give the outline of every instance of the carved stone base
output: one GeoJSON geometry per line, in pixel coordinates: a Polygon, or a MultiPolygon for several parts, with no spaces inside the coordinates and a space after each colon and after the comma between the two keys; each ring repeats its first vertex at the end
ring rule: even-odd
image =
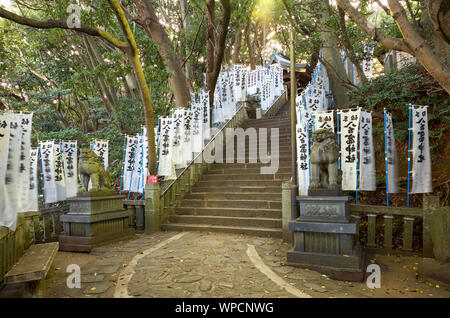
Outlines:
{"type": "Polygon", "coordinates": [[[354,218],[350,217],[349,208],[347,203],[349,199],[347,196],[317,196],[315,197],[296,197],[300,204],[300,216],[288,224],[289,228],[294,234],[293,249],[287,253],[287,264],[295,266],[310,268],[328,275],[335,279],[354,281],[362,281],[364,277],[365,257],[359,242],[355,242],[355,236],[359,230],[359,222],[354,218]]]}
{"type": "Polygon", "coordinates": [[[133,236],[135,231],[131,224],[130,220],[133,216],[131,211],[128,211],[123,208],[123,196],[113,195],[115,196],[97,197],[93,197],[89,196],[72,198],[68,199],[70,208],[68,213],[61,217],[61,221],[64,222],[65,233],[59,237],[60,250],[64,251],[83,252],[90,252],[94,247],[102,245],[118,240],[133,236]]]}
{"type": "Polygon", "coordinates": [[[297,199],[299,201],[300,211],[299,221],[313,221],[336,222],[349,222],[350,216],[348,205],[349,197],[347,196],[298,196],[297,199]]]}

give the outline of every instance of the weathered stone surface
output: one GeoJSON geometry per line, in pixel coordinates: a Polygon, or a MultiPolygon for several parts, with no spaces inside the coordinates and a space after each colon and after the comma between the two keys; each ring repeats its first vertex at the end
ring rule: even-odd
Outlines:
{"type": "Polygon", "coordinates": [[[89,283],[100,282],[104,281],[105,277],[104,275],[82,275],[81,278],[81,283],[89,283]]]}
{"type": "Polygon", "coordinates": [[[202,279],[203,277],[204,276],[196,275],[181,275],[176,277],[176,282],[183,283],[191,283],[196,282],[202,279]]]}
{"type": "Polygon", "coordinates": [[[205,292],[211,290],[212,286],[212,283],[208,280],[202,280],[200,283],[199,290],[205,292]]]}
{"type": "Polygon", "coordinates": [[[117,272],[121,266],[121,264],[116,264],[116,265],[98,266],[98,272],[102,274],[111,274],[117,272]]]}
{"type": "Polygon", "coordinates": [[[322,288],[322,287],[314,283],[306,283],[303,285],[307,288],[309,288],[317,292],[323,293],[328,291],[327,290],[326,288],[322,288]]]}
{"type": "Polygon", "coordinates": [[[286,274],[292,272],[294,268],[286,266],[281,266],[279,267],[275,267],[273,270],[278,273],[282,274],[286,274]]]}
{"type": "Polygon", "coordinates": [[[215,286],[220,287],[222,287],[232,289],[234,288],[234,284],[230,282],[220,282],[215,286]]]}
{"type": "Polygon", "coordinates": [[[433,246],[433,250],[435,257],[439,262],[443,262],[448,263],[450,262],[450,207],[441,207],[434,212],[431,216],[431,229],[433,246]]]}
{"type": "Polygon", "coordinates": [[[101,294],[107,291],[111,286],[108,282],[103,282],[105,283],[93,284],[86,288],[83,292],[85,294],[101,294]]]}

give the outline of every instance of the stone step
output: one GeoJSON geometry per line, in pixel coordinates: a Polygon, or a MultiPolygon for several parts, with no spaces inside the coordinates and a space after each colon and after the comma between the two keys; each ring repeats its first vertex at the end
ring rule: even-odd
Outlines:
{"type": "MultiPolygon", "coordinates": [[[[264,164],[260,162],[256,163],[229,163],[223,162],[225,163],[217,163],[213,164],[211,169],[238,169],[245,168],[243,169],[250,168],[248,169],[255,168],[259,168],[265,166],[270,166],[270,164],[264,164]]],[[[284,168],[291,167],[291,161],[289,160],[279,161],[279,168],[284,168]]]]}
{"type": "Polygon", "coordinates": [[[201,179],[196,186],[201,187],[221,187],[226,188],[231,187],[235,187],[258,186],[262,186],[262,185],[270,187],[281,187],[282,181],[284,180],[262,180],[264,181],[258,180],[229,180],[226,182],[219,180],[210,180],[206,181],[201,179]]]}
{"type": "MultiPolygon", "coordinates": [[[[249,153],[249,151],[258,156],[259,156],[259,151],[258,147],[254,146],[251,147],[247,146],[245,147],[241,146],[237,147],[235,146],[233,150],[235,156],[239,153],[241,156],[244,152],[247,156],[249,153]]],[[[278,147],[278,152],[279,156],[281,156],[285,157],[292,154],[291,150],[287,148],[286,150],[287,146],[283,146],[283,149],[280,149],[281,147],[282,146],[278,147]]],[[[266,150],[266,154],[271,153],[272,149],[271,149],[270,145],[267,145],[266,150]]],[[[231,152],[232,148],[230,149],[226,149],[225,154],[227,156],[227,152],[231,152]]]]}
{"type": "Polygon", "coordinates": [[[227,226],[217,226],[198,224],[189,224],[173,223],[171,224],[164,224],[161,226],[162,230],[173,231],[195,231],[216,232],[220,232],[241,234],[257,236],[262,237],[268,237],[281,238],[282,234],[281,229],[277,229],[249,227],[227,226]]]}
{"type": "MultiPolygon", "coordinates": [[[[238,146],[235,142],[234,147],[234,149],[235,151],[244,149],[247,150],[250,148],[250,149],[254,149],[258,150],[257,145],[252,145],[252,147],[249,146],[251,145],[247,142],[246,141],[245,145],[240,145],[238,146]]],[[[289,152],[291,151],[291,147],[290,143],[286,143],[286,142],[281,143],[281,139],[280,142],[278,145],[279,152],[289,152]]],[[[270,151],[271,149],[271,143],[269,142],[265,145],[267,145],[267,151],[270,151]]],[[[258,144],[259,146],[259,141],[258,144]]]]}
{"type": "MultiPolygon", "coordinates": [[[[261,173],[261,169],[260,167],[252,168],[243,168],[225,167],[227,168],[215,167],[215,164],[208,173],[209,174],[259,174],[261,173]]],[[[291,167],[285,166],[287,167],[280,167],[278,168],[277,173],[291,173],[291,167]]]]}
{"type": "Polygon", "coordinates": [[[275,193],[280,192],[281,194],[282,188],[280,187],[269,187],[262,185],[260,186],[252,186],[230,187],[200,187],[196,186],[192,189],[192,193],[202,193],[209,192],[213,193],[226,191],[228,193],[275,193]]]}
{"type": "Polygon", "coordinates": [[[281,209],[281,200],[277,201],[271,200],[273,201],[265,200],[207,200],[209,201],[202,200],[186,199],[181,200],[181,207],[204,207],[227,208],[242,208],[265,209],[281,209]]]}
{"type": "Polygon", "coordinates": [[[291,177],[291,173],[280,173],[278,174],[251,174],[253,175],[245,174],[226,174],[222,175],[214,174],[206,174],[202,177],[202,181],[212,181],[219,180],[223,181],[252,180],[264,181],[279,180],[287,180],[291,177]]]}
{"type": "Polygon", "coordinates": [[[268,209],[232,208],[215,208],[207,207],[209,208],[199,207],[177,207],[175,210],[176,214],[181,215],[188,215],[211,216],[217,216],[240,217],[249,217],[272,218],[282,218],[282,213],[280,209],[268,209]]]}
{"type": "Polygon", "coordinates": [[[200,192],[186,194],[182,200],[188,200],[192,199],[197,200],[246,200],[250,199],[253,200],[266,200],[281,201],[282,197],[281,192],[281,188],[278,193],[252,193],[220,192],[221,193],[213,192],[208,192],[198,193],[200,192]]]}
{"type": "Polygon", "coordinates": [[[170,215],[169,218],[169,224],[179,223],[184,224],[202,225],[225,226],[253,227],[264,228],[281,228],[281,218],[277,219],[273,218],[243,217],[212,216],[182,215],[170,215]]]}
{"type": "Polygon", "coordinates": [[[256,124],[264,124],[266,125],[284,123],[290,123],[290,118],[286,117],[273,117],[275,118],[261,119],[247,119],[242,125],[242,126],[256,124]]]}
{"type": "MultiPolygon", "coordinates": [[[[234,162],[228,162],[231,163],[251,163],[249,162],[250,154],[246,151],[245,156],[242,154],[238,157],[236,151],[233,158],[234,162]],[[244,158],[245,162],[237,162],[239,157],[240,161],[244,158]]],[[[278,161],[290,161],[292,156],[292,153],[288,152],[290,153],[279,153],[278,156],[278,161]]],[[[259,162],[259,157],[260,157],[258,153],[252,152],[252,156],[251,157],[256,159],[256,162],[253,163],[255,163],[259,162]]],[[[227,159],[226,152],[224,152],[222,158],[223,162],[217,162],[220,163],[226,163],[227,159]]]]}

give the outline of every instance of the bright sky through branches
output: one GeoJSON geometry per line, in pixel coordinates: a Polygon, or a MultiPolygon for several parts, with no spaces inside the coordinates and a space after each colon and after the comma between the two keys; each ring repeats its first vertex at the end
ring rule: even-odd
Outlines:
{"type": "Polygon", "coordinates": [[[0,5],[6,8],[10,8],[11,6],[11,0],[0,0],[0,5]]]}

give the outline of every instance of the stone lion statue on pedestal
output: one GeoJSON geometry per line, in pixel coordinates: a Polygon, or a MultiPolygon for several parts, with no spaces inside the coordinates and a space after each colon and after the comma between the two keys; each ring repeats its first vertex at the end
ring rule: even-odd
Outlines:
{"type": "Polygon", "coordinates": [[[79,192],[88,192],[89,181],[93,182],[92,183],[92,187],[89,191],[90,193],[95,192],[114,192],[113,188],[114,184],[108,172],[104,170],[104,166],[99,157],[90,149],[81,149],[78,167],[78,171],[80,175],[81,179],[81,188],[79,192]]]}
{"type": "Polygon", "coordinates": [[[336,143],[335,134],[329,129],[319,129],[312,133],[312,140],[313,144],[310,155],[310,166],[311,180],[309,189],[318,189],[322,188],[329,189],[339,189],[340,177],[338,170],[339,150],[336,143]]]}

